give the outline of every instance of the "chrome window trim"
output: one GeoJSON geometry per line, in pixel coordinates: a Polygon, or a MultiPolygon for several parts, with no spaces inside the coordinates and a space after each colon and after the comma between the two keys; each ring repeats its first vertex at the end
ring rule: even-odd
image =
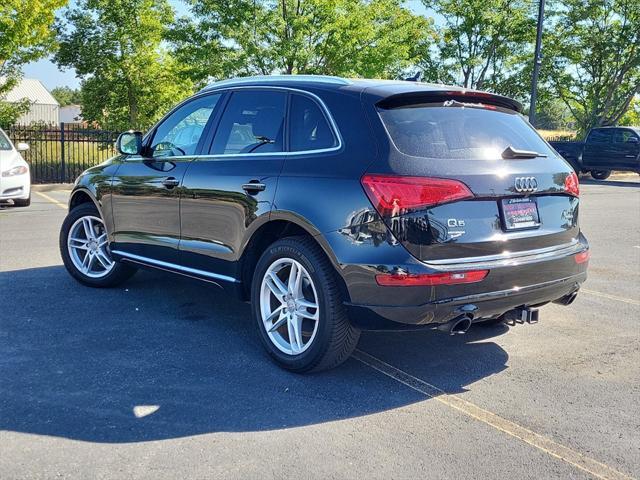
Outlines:
{"type": "MultiPolygon", "coordinates": [[[[156,127],[168,116],[175,110],[188,101],[195,99],[201,96],[213,94],[217,92],[223,94],[228,91],[252,89],[271,90],[284,91],[309,96],[317,103],[329,124],[332,131],[338,142],[337,146],[328,148],[290,152],[237,153],[233,154],[206,154],[183,156],[152,157],[160,161],[178,159],[191,159],[219,157],[228,158],[262,157],[267,156],[283,156],[287,157],[314,154],[319,154],[333,152],[340,150],[343,146],[343,138],[330,111],[322,99],[313,93],[296,88],[279,86],[260,85],[254,86],[236,86],[220,85],[200,92],[192,97],[183,101],[157,123],[151,131],[155,131],[156,127]]],[[[139,156],[125,157],[125,161],[148,158],[139,156]]]]}
{"type": "Polygon", "coordinates": [[[118,250],[112,250],[111,252],[133,262],[140,263],[162,269],[169,269],[185,275],[190,276],[189,274],[232,283],[239,283],[239,280],[232,277],[183,266],[134,254],[118,250]]]}

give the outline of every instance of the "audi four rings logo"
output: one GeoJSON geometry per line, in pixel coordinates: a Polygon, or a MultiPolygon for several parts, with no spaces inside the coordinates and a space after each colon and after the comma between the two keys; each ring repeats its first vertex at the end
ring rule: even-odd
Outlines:
{"type": "Polygon", "coordinates": [[[515,177],[515,190],[518,192],[535,192],[538,187],[538,183],[536,177],[515,177]]]}

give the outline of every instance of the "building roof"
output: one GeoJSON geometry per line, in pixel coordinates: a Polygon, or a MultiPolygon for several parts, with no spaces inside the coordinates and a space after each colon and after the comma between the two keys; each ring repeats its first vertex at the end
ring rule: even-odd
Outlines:
{"type": "Polygon", "coordinates": [[[58,106],[59,104],[56,100],[40,81],[35,79],[22,78],[13,89],[8,92],[3,100],[9,103],[14,103],[26,98],[32,103],[36,104],[53,105],[58,106]]]}

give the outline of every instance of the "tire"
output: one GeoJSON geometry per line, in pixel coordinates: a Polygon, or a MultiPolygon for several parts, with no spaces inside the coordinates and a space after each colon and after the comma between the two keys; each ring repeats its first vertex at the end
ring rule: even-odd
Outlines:
{"type": "Polygon", "coordinates": [[[326,370],[337,366],[346,360],[356,347],[361,332],[352,326],[348,319],[335,271],[318,245],[309,237],[297,236],[280,239],[268,247],[259,260],[254,273],[251,290],[252,309],[259,336],[268,353],[282,368],[299,373],[326,370]],[[266,281],[272,272],[287,280],[291,274],[293,264],[297,264],[295,272],[300,272],[299,288],[290,288],[283,281],[279,290],[273,281],[266,281]],[[289,334],[300,316],[304,317],[298,325],[299,336],[289,334]],[[262,320],[280,308],[282,313],[273,320],[262,320]],[[290,297],[288,302],[279,299],[274,292],[274,288],[279,292],[289,292],[281,298],[290,297]],[[284,321],[280,327],[269,333],[268,326],[273,327],[284,321]],[[315,304],[318,308],[306,307],[298,303],[315,304]],[[299,317],[291,312],[302,312],[299,317]],[[309,318],[315,315],[316,320],[309,318]],[[286,319],[288,313],[291,320],[286,319]]]}
{"type": "Polygon", "coordinates": [[[593,178],[597,180],[604,180],[608,178],[611,174],[611,171],[601,170],[592,170],[590,173],[593,178]]]}
{"type": "Polygon", "coordinates": [[[83,203],[71,210],[63,222],[60,233],[59,242],[60,251],[64,265],[70,275],[83,285],[99,288],[112,287],[124,282],[136,272],[136,268],[113,260],[110,255],[101,217],[95,205],[87,203],[83,203]],[[96,235],[97,239],[103,238],[104,245],[100,248],[97,241],[90,242],[89,239],[83,237],[82,232],[86,232],[86,227],[83,227],[85,221],[91,221],[96,235]],[[88,260],[89,269],[85,272],[78,266],[83,260],[90,250],[95,258],[88,260]],[[108,270],[102,262],[108,263],[105,258],[112,263],[108,270]],[[80,239],[73,241],[69,240],[70,233],[74,235],[73,239],[80,239]],[[73,244],[78,246],[73,248],[69,245],[73,244]]]}
{"type": "Polygon", "coordinates": [[[30,206],[31,202],[31,195],[28,195],[30,196],[26,199],[15,199],[13,200],[15,208],[16,207],[26,207],[30,206]]]}

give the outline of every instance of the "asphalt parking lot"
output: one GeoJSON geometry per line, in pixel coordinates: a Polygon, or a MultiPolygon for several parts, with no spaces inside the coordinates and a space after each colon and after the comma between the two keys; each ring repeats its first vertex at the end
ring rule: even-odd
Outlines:
{"type": "Polygon", "coordinates": [[[122,287],[105,291],[83,287],[66,275],[58,251],[58,229],[65,215],[66,191],[34,192],[31,208],[0,210],[0,478],[261,478],[588,478],[619,479],[640,477],[640,182],[637,175],[582,183],[581,224],[592,245],[591,275],[573,306],[545,306],[538,325],[474,327],[466,335],[450,337],[438,332],[364,333],[355,355],[337,370],[306,376],[285,373],[270,362],[255,336],[248,305],[231,299],[209,286],[159,272],[142,271],[122,287]]]}

